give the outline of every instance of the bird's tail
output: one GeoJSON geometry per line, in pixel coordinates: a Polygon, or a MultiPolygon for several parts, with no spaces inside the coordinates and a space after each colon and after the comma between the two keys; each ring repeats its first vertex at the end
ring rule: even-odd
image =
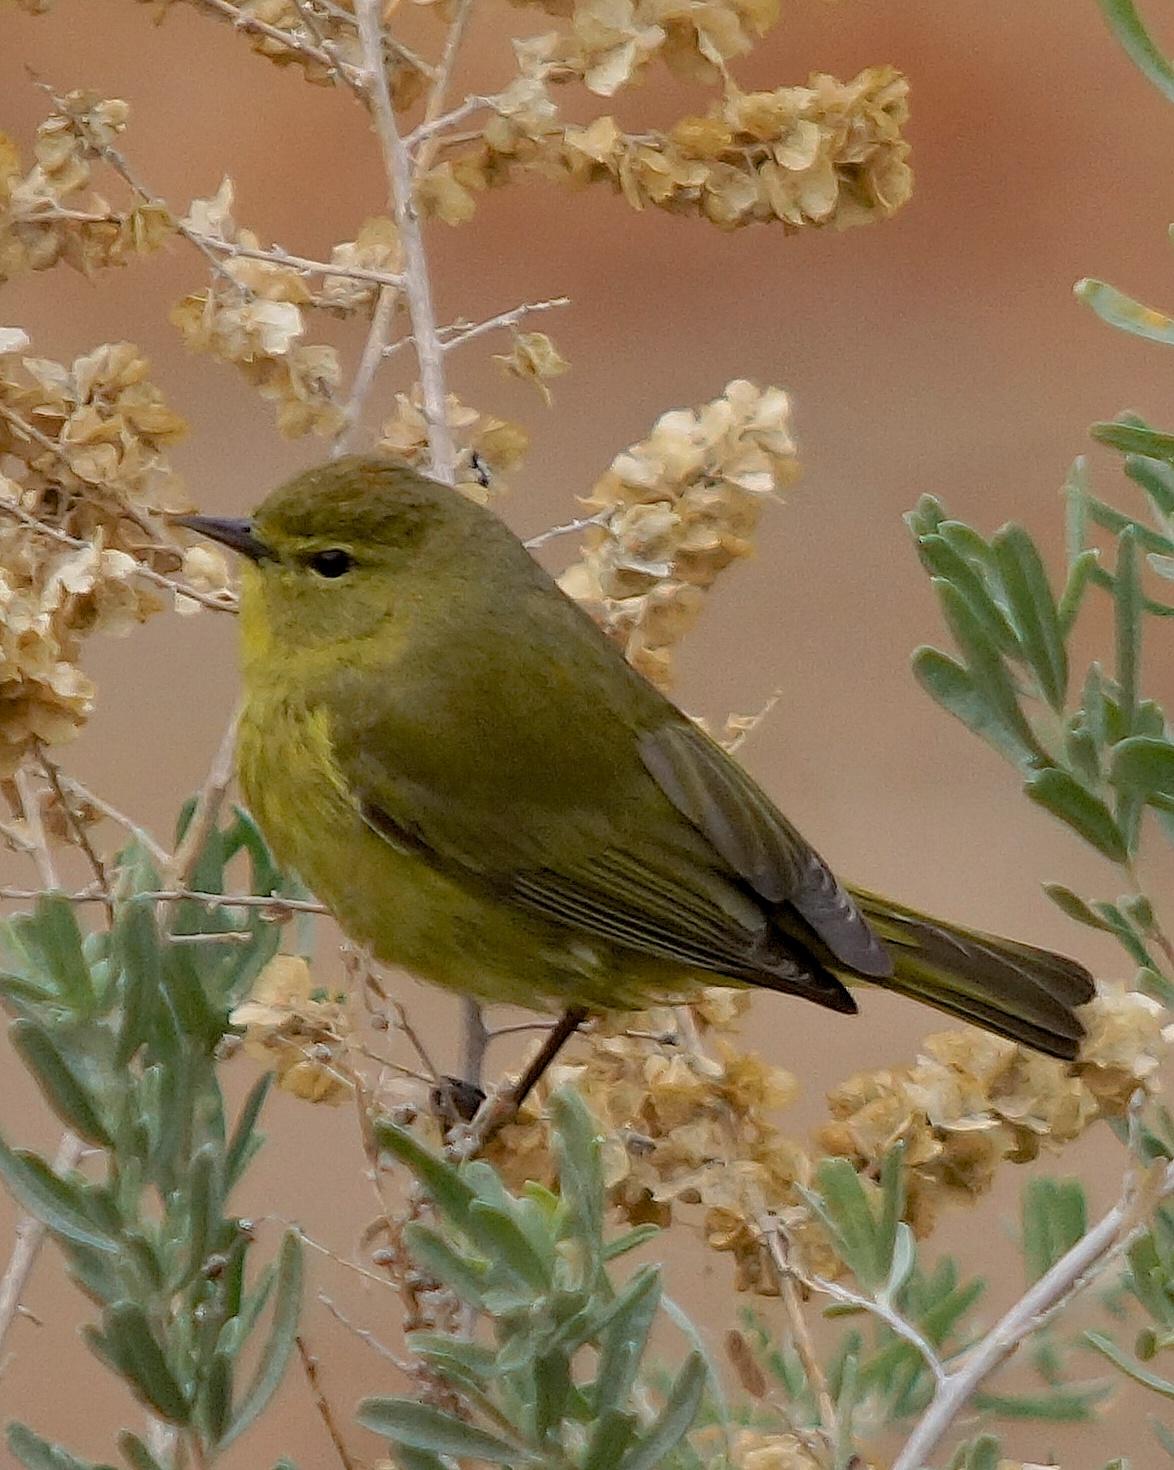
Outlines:
{"type": "Polygon", "coordinates": [[[1075,1010],[1092,999],[1096,989],[1091,975],[1077,962],[1046,950],[953,925],[860,890],[850,890],[857,905],[893,958],[893,974],[876,983],[1047,1054],[1070,1060],[1076,1056],[1085,1032],[1075,1010]]]}

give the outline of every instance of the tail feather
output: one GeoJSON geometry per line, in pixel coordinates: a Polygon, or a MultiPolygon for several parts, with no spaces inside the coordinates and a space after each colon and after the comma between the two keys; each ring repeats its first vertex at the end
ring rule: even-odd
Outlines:
{"type": "Polygon", "coordinates": [[[867,892],[854,890],[852,895],[871,927],[893,956],[893,973],[880,984],[1001,1035],[1062,1059],[1075,1059],[1085,1032],[1075,1010],[1094,998],[1094,979],[1081,964],[1049,951],[946,923],[867,892]]]}

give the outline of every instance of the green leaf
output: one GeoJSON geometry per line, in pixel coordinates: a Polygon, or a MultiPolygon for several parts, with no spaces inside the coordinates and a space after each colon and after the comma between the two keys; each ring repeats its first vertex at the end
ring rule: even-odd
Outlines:
{"type": "Polygon", "coordinates": [[[490,1260],[507,1268],[523,1285],[540,1294],[551,1290],[552,1278],[550,1271],[518,1224],[505,1211],[476,1198],[470,1207],[468,1228],[471,1238],[490,1260]]]}
{"type": "Polygon", "coordinates": [[[915,677],[931,698],[1013,764],[1018,765],[1024,761],[1024,751],[1020,742],[1008,734],[1005,724],[992,710],[966,669],[952,657],[930,646],[922,646],[912,655],[912,669],[915,677]]]}
{"type": "Polygon", "coordinates": [[[1169,100],[1174,100],[1174,71],[1164,55],[1150,37],[1137,12],[1132,0],[1100,0],[1101,8],[1111,29],[1135,65],[1169,100]]]}
{"type": "Polygon", "coordinates": [[[72,902],[62,893],[43,893],[37,900],[35,911],[35,935],[62,1003],[81,1017],[91,1014],[95,1006],[95,997],[89,967],[84,955],[81,933],[72,902]]]}
{"type": "Polygon", "coordinates": [[[358,1407],[357,1418],[364,1427],[399,1444],[447,1456],[485,1460],[491,1463],[507,1465],[519,1460],[533,1463],[535,1456],[518,1444],[508,1442],[429,1405],[405,1397],[376,1397],[363,1400],[358,1407]]]}
{"type": "Polygon", "coordinates": [[[1091,307],[1098,316],[1112,326],[1148,340],[1174,345],[1174,320],[1162,313],[1143,305],[1105,282],[1086,277],[1075,284],[1074,293],[1078,299],[1091,307]]]}
{"type": "Polygon", "coordinates": [[[1021,526],[1010,524],[1001,529],[993,538],[992,547],[1018,632],[1023,651],[1050,706],[1057,711],[1063,708],[1068,679],[1068,662],[1055,602],[1041,558],[1032,539],[1021,526]]]}
{"type": "Polygon", "coordinates": [[[138,1396],[167,1421],[182,1426],[190,1420],[191,1406],[153,1332],[146,1314],[138,1303],[123,1299],[113,1304],[104,1315],[104,1329],[109,1348],[120,1369],[138,1396]]]}
{"type": "Polygon", "coordinates": [[[1057,621],[1061,637],[1066,638],[1070,635],[1087,589],[1099,562],[1100,553],[1095,547],[1080,551],[1071,562],[1065,584],[1057,608],[1057,621]]]}
{"type": "Polygon", "coordinates": [[[51,1108],[66,1125],[87,1142],[101,1148],[112,1148],[113,1140],[100,1116],[98,1103],[58,1046],[47,1028],[30,1019],[20,1018],[11,1023],[9,1033],[15,1048],[22,1058],[51,1108]]]}
{"type": "Polygon", "coordinates": [[[255,1130],[263,1106],[274,1078],[274,1073],[266,1071],[251,1089],[242,1107],[225,1152],[224,1175],[225,1183],[224,1190],[226,1197],[242,1175],[258,1140],[255,1130]]]}
{"type": "Polygon", "coordinates": [[[1124,463],[1125,473],[1143,490],[1150,502],[1155,514],[1163,524],[1174,515],[1174,468],[1160,460],[1140,455],[1128,455],[1124,463]]]}
{"type": "Polygon", "coordinates": [[[420,1357],[443,1373],[451,1369],[457,1371],[463,1379],[470,1380],[482,1388],[499,1372],[499,1354],[495,1349],[446,1333],[419,1331],[407,1334],[406,1343],[412,1354],[420,1357]]]}
{"type": "Polygon", "coordinates": [[[57,1175],[39,1156],[23,1150],[13,1150],[0,1138],[0,1176],[15,1200],[56,1234],[66,1239],[106,1253],[117,1254],[120,1248],[118,1241],[97,1226],[85,1206],[84,1197],[73,1183],[57,1175]]]}
{"type": "Polygon", "coordinates": [[[595,1413],[600,1415],[625,1409],[660,1304],[661,1282],[659,1268],[647,1265],[636,1272],[620,1294],[600,1339],[598,1366],[593,1392],[595,1413]]]}
{"type": "Polygon", "coordinates": [[[268,1404],[281,1382],[294,1347],[301,1308],[303,1272],[303,1251],[300,1233],[291,1227],[284,1235],[278,1258],[273,1315],[268,1336],[253,1378],[235,1411],[232,1421],[224,1433],[220,1444],[227,1446],[254,1422],[268,1404]]]}
{"type": "Polygon", "coordinates": [[[117,1438],[118,1449],[131,1470],[163,1470],[163,1468],[139,1436],[128,1430],[121,1430],[117,1438]]]}
{"type": "Polygon", "coordinates": [[[1035,1283],[1085,1234],[1087,1226],[1087,1207],[1083,1188],[1077,1180],[1058,1180],[1039,1178],[1027,1182],[1022,1195],[1022,1239],[1028,1283],[1035,1283]]]}
{"type": "Polygon", "coordinates": [[[1072,890],[1064,885],[1053,882],[1046,882],[1041,885],[1045,893],[1067,916],[1088,927],[1106,932],[1112,932],[1112,927],[1090,907],[1090,905],[1072,890]]]}
{"type": "Polygon", "coordinates": [[[548,1108],[555,1132],[555,1151],[559,1167],[560,1194],[580,1222],[586,1242],[602,1255],[602,1223],[604,1188],[600,1152],[600,1140],[597,1125],[577,1092],[569,1086],[562,1086],[550,1096],[548,1108]]]}
{"type": "Polygon", "coordinates": [[[1113,749],[1110,778],[1120,789],[1132,792],[1145,801],[1152,801],[1156,798],[1174,803],[1174,743],[1160,738],[1133,736],[1119,742],[1113,749]]]}
{"type": "Polygon", "coordinates": [[[804,1197],[815,1209],[831,1232],[835,1248],[863,1286],[874,1289],[880,1287],[888,1273],[891,1257],[882,1258],[880,1229],[858,1174],[847,1159],[833,1157],[821,1160],[816,1173],[819,1195],[803,1190],[804,1197]]]}
{"type": "Polygon", "coordinates": [[[1090,429],[1091,436],[1098,441],[1125,453],[1139,455],[1169,463],[1174,460],[1174,434],[1164,433],[1132,422],[1114,421],[1094,423],[1090,429]]]}
{"type": "Polygon", "coordinates": [[[610,1410],[597,1419],[582,1462],[582,1470],[612,1470],[620,1464],[634,1437],[637,1426],[636,1416],[632,1413],[610,1410]]]}
{"type": "Polygon", "coordinates": [[[463,1179],[455,1167],[428,1149],[406,1130],[381,1119],[375,1125],[375,1134],[380,1147],[392,1154],[411,1169],[430,1196],[445,1219],[460,1229],[468,1229],[470,1207],[476,1195],[463,1179]]]}
{"type": "Polygon", "coordinates": [[[233,1384],[233,1361],[226,1352],[216,1352],[211,1358],[205,1378],[200,1387],[199,1402],[200,1413],[207,1437],[213,1445],[220,1442],[231,1419],[233,1384]]]}
{"type": "Polygon", "coordinates": [[[661,1234],[661,1227],[647,1223],[638,1226],[604,1245],[603,1260],[609,1262],[645,1244],[661,1234]]]}
{"type": "Polygon", "coordinates": [[[963,656],[971,680],[977,693],[985,702],[991,713],[1004,727],[1008,736],[1021,747],[1020,760],[1048,762],[1048,756],[1039,743],[1022,713],[1011,677],[998,650],[974,615],[964,597],[950,584],[940,579],[933,579],[949,628],[963,656]]]}
{"type": "Polygon", "coordinates": [[[121,906],[113,937],[115,952],[119,956],[125,978],[123,993],[123,1014],[117,1053],[117,1064],[126,1065],[149,1033],[151,1016],[162,993],[162,967],[159,936],[155,916],[155,906],[151,901],[138,897],[121,906]]]}
{"type": "Polygon", "coordinates": [[[434,1230],[417,1222],[411,1222],[405,1227],[404,1236],[405,1242],[414,1259],[420,1267],[437,1281],[455,1291],[462,1301],[480,1310],[484,1310],[485,1273],[477,1265],[459,1254],[434,1230]]]}
{"type": "Polygon", "coordinates": [[[1124,839],[1109,809],[1067,773],[1056,767],[1030,773],[1024,785],[1029,797],[1061,820],[1087,842],[1115,863],[1124,863],[1128,856],[1124,839]]]}
{"type": "Polygon", "coordinates": [[[1146,1369],[1103,1333],[1088,1330],[1084,1335],[1087,1342],[1134,1381],[1168,1398],[1174,1399],[1174,1383],[1146,1369]]]}
{"type": "Polygon", "coordinates": [[[1116,673],[1123,729],[1125,735],[1133,732],[1137,709],[1141,634],[1141,590],[1137,551],[1137,536],[1131,527],[1120,535],[1116,567],[1115,590],[1116,673]]]}
{"type": "Polygon", "coordinates": [[[941,535],[933,535],[920,538],[918,548],[923,563],[931,575],[942,579],[954,586],[966,601],[972,613],[994,645],[1004,653],[1018,657],[1022,651],[1017,632],[970,561],[964,557],[941,535]]]}
{"type": "Polygon", "coordinates": [[[707,1377],[707,1369],[702,1357],[696,1353],[690,1353],[673,1383],[663,1409],[639,1440],[627,1452],[619,1463],[619,1470],[654,1470],[676,1447],[689,1431],[696,1417],[707,1377]]]}
{"type": "Polygon", "coordinates": [[[63,1448],[43,1438],[23,1424],[12,1422],[7,1427],[7,1439],[10,1450],[27,1470],[113,1470],[108,1466],[97,1466],[93,1462],[79,1458],[63,1448]]]}

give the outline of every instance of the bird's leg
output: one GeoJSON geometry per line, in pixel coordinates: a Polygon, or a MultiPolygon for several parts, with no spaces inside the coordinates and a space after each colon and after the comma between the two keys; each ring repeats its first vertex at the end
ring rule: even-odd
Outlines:
{"type": "Polygon", "coordinates": [[[451,1147],[461,1158],[470,1158],[477,1154],[500,1129],[513,1119],[522,1103],[553,1062],[561,1049],[588,1016],[587,1008],[574,1006],[567,1009],[544,1038],[539,1048],[516,1082],[510,1087],[492,1094],[485,1099],[462,1138],[456,1139],[451,1147]]]}

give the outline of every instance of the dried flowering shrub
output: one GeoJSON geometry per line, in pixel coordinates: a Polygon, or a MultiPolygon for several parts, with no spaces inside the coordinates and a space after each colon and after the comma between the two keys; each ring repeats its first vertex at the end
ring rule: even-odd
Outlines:
{"type": "MultiPolygon", "coordinates": [[[[66,365],[21,354],[24,333],[0,336],[0,518],[0,774],[11,774],[37,742],[52,745],[74,737],[92,710],[93,685],[79,665],[84,639],[95,630],[121,635],[168,604],[164,579],[185,570],[183,551],[169,538],[164,515],[189,507],[183,485],[167,461],[167,450],[187,429],[149,377],[149,365],[132,343],[106,344],[66,365]]],[[[205,587],[226,586],[227,570],[217,551],[193,552],[193,570],[205,587]]],[[[185,596],[184,611],[196,605],[185,596]]]]}
{"type": "Polygon", "coordinates": [[[697,410],[675,410],[661,416],[649,437],[618,455],[584,501],[599,520],[586,534],[584,556],[561,577],[564,591],[599,610],[600,619],[635,667],[664,689],[672,683],[672,649],[696,621],[713,580],[734,561],[748,555],[764,502],[794,482],[800,469],[791,430],[789,398],[780,388],[761,389],[737,379],[716,399],[697,410]]]}
{"type": "MultiPolygon", "coordinates": [[[[488,499],[489,486],[521,463],[529,444],[529,436],[521,426],[478,410],[464,403],[454,393],[446,396],[445,415],[456,453],[456,483],[462,491],[481,503],[488,499]]],[[[421,386],[417,382],[409,392],[396,394],[394,411],[382,423],[378,446],[416,466],[426,467],[429,457],[429,425],[424,411],[421,386]]]]}
{"type": "Polygon", "coordinates": [[[943,1202],[971,1200],[989,1190],[999,1163],[1033,1161],[1043,1148],[1057,1148],[1077,1138],[1097,1119],[1122,1117],[1135,1097],[1151,1092],[1159,1086],[1161,1060],[1167,1055],[1162,1007],[1143,993],[1105,984],[1082,1013],[1088,1032],[1078,1061],[1072,1068],[999,1038],[973,1030],[940,1032],[927,1038],[914,1064],[856,1074],[829,1095],[830,1121],[818,1130],[816,1141],[822,1153],[849,1158],[861,1173],[875,1174],[886,1152],[902,1142],[908,1169],[908,1217],[918,1235],[929,1235],[943,1202]]]}
{"type": "Polygon", "coordinates": [[[340,1104],[352,1094],[346,1050],[353,1027],[345,995],[332,996],[315,987],[308,962],[300,956],[276,955],[260,973],[248,998],[230,1012],[229,1021],[244,1030],[244,1051],[273,1070],[279,1086],[292,1095],[312,1103],[340,1104]]]}
{"type": "Polygon", "coordinates": [[[789,231],[811,226],[843,228],[892,215],[911,194],[911,177],[902,130],[907,118],[907,82],[891,68],[869,67],[847,84],[825,74],[814,75],[807,86],[747,93],[732,89],[705,114],[685,116],[668,132],[625,133],[612,115],[601,115],[585,126],[561,124],[547,87],[562,67],[558,54],[533,45],[520,53],[527,72],[496,100],[497,113],[478,142],[442,160],[421,183],[423,206],[449,224],[463,223],[475,210],[474,192],[507,182],[516,169],[575,187],[606,181],[636,210],[650,206],[704,218],[725,229],[777,221],[789,231]]]}
{"type": "Polygon", "coordinates": [[[126,129],[130,109],[122,99],[103,99],[95,92],[75,91],[62,98],[38,127],[31,166],[25,169],[16,141],[0,131],[0,283],[28,270],[39,271],[63,262],[87,275],[157,249],[174,233],[175,225],[167,209],[158,202],[138,197],[125,209],[115,210],[93,188],[93,168],[126,129]]]}

